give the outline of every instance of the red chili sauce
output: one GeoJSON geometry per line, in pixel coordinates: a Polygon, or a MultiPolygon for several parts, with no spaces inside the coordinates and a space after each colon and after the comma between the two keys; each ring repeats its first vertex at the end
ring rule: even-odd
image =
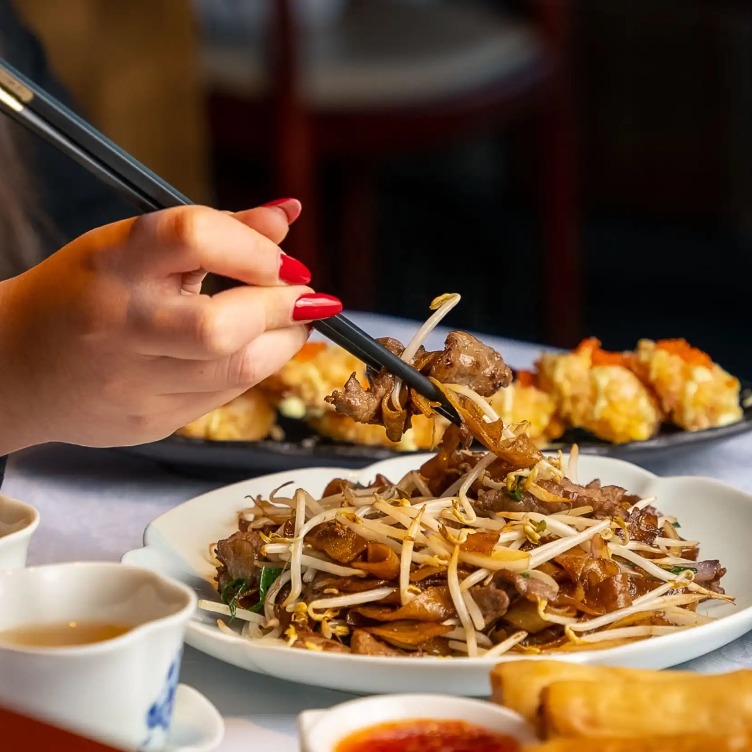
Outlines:
{"type": "Polygon", "coordinates": [[[521,748],[519,742],[511,736],[494,732],[464,721],[454,720],[410,719],[406,721],[390,722],[371,726],[352,733],[338,743],[334,752],[518,752],[521,748]]]}

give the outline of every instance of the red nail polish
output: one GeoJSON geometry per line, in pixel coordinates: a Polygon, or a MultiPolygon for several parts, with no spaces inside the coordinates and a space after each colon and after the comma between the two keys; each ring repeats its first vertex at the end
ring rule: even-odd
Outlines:
{"type": "Polygon", "coordinates": [[[291,198],[281,198],[261,205],[265,207],[276,207],[281,209],[285,214],[287,218],[288,224],[292,224],[299,216],[302,210],[302,204],[297,199],[291,198]]]}
{"type": "Polygon", "coordinates": [[[295,285],[299,284],[306,285],[311,281],[311,272],[304,264],[295,258],[283,253],[280,256],[279,279],[284,282],[295,285]]]}
{"type": "Polygon", "coordinates": [[[337,298],[333,296],[321,293],[305,294],[298,298],[294,306],[292,318],[296,321],[313,320],[327,318],[341,312],[343,308],[342,302],[337,298]]]}

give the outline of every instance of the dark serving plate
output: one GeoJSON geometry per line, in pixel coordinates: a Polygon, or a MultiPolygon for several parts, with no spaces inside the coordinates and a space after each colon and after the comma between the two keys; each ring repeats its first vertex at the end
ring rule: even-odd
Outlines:
{"type": "MultiPolygon", "coordinates": [[[[157,442],[121,448],[126,452],[153,460],[180,474],[229,483],[258,475],[305,467],[320,466],[359,468],[375,462],[404,454],[387,448],[340,443],[315,435],[299,421],[280,421],[285,432],[286,440],[236,441],[217,441],[171,436],[157,442]]],[[[548,449],[566,449],[576,442],[581,453],[615,457],[639,463],[640,460],[726,439],[752,430],[752,384],[744,382],[740,397],[744,417],[736,423],[692,432],[666,427],[652,439],[615,445],[580,430],[570,430],[548,449]]]]}

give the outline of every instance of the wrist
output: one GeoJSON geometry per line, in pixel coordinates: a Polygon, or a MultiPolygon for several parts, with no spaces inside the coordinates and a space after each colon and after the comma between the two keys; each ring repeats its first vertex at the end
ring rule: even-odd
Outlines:
{"type": "Polygon", "coordinates": [[[30,368],[24,357],[24,348],[18,345],[23,341],[20,300],[18,293],[19,277],[0,282],[0,455],[6,455],[18,450],[46,441],[41,436],[38,417],[33,413],[34,401],[28,398],[24,384],[35,380],[23,375],[30,368]]]}

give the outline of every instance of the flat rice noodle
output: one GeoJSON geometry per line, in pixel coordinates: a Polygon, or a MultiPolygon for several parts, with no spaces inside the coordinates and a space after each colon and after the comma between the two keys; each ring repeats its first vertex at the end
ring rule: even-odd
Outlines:
{"type": "Polygon", "coordinates": [[[350,646],[353,653],[364,655],[387,656],[404,656],[404,652],[388,644],[374,636],[360,629],[355,629],[351,635],[350,646]]]}
{"type": "Polygon", "coordinates": [[[375,577],[386,580],[393,580],[398,578],[400,573],[400,559],[394,551],[388,546],[382,543],[369,541],[367,546],[366,561],[351,563],[354,568],[359,569],[368,573],[375,577]]]}
{"type": "Polygon", "coordinates": [[[382,412],[382,422],[386,430],[386,434],[388,439],[394,442],[399,442],[402,438],[403,434],[411,427],[411,417],[408,411],[404,408],[397,410],[392,407],[391,392],[383,397],[381,404],[382,412]]]}
{"type": "Polygon", "coordinates": [[[297,630],[297,640],[293,643],[293,647],[320,651],[325,652],[350,653],[350,648],[335,640],[326,638],[307,630],[297,630]]]}
{"type": "Polygon", "coordinates": [[[317,597],[326,597],[335,593],[326,594],[321,591],[332,588],[337,590],[340,594],[349,594],[362,592],[391,585],[389,581],[382,579],[377,579],[358,577],[332,577],[317,582],[317,597]]]}
{"type": "Polygon", "coordinates": [[[397,647],[408,649],[414,649],[431,640],[452,631],[456,627],[433,622],[405,621],[385,623],[375,626],[361,628],[366,631],[397,647]]]}
{"type": "Polygon", "coordinates": [[[429,578],[440,574],[446,576],[447,568],[448,567],[432,566],[427,565],[412,571],[409,576],[410,582],[421,582],[429,578]]]}
{"type": "Polygon", "coordinates": [[[460,428],[451,424],[445,431],[433,457],[427,460],[419,469],[419,473],[426,481],[433,494],[437,496],[457,479],[461,472],[461,463],[465,461],[466,457],[460,457],[460,450],[467,447],[463,444],[463,433],[460,428]]]}
{"type": "Polygon", "coordinates": [[[386,622],[406,620],[426,622],[436,622],[456,617],[456,611],[447,586],[438,586],[428,588],[404,605],[396,609],[385,608],[380,605],[366,605],[349,609],[351,611],[376,621],[386,622]]]}
{"type": "Polygon", "coordinates": [[[620,572],[611,576],[606,577],[600,581],[585,587],[585,601],[590,607],[603,613],[609,613],[632,605],[633,595],[630,589],[630,580],[627,574],[620,572]]]}
{"type": "Polygon", "coordinates": [[[631,605],[633,600],[633,593],[628,575],[622,572],[617,563],[609,559],[595,557],[584,552],[582,557],[572,550],[555,560],[566,569],[575,584],[574,598],[586,606],[589,611],[600,615],[631,605]]]}
{"type": "Polygon", "coordinates": [[[570,607],[574,608],[588,616],[598,616],[602,613],[585,604],[582,600],[560,590],[556,597],[551,602],[555,607],[560,608],[570,607]]]}
{"type": "Polygon", "coordinates": [[[349,564],[366,550],[369,542],[348,528],[335,520],[322,523],[314,527],[305,537],[305,542],[313,548],[326,554],[330,559],[341,564],[349,564]]]}
{"type": "Polygon", "coordinates": [[[460,545],[460,550],[466,552],[471,552],[480,553],[486,555],[490,555],[498,541],[501,532],[490,532],[480,530],[468,535],[466,541],[460,545]]]}
{"type": "Polygon", "coordinates": [[[475,439],[498,457],[506,462],[514,469],[530,467],[540,460],[544,456],[525,432],[513,438],[504,438],[503,433],[505,426],[501,419],[491,423],[485,421],[485,416],[478,405],[445,388],[436,380],[432,379],[459,413],[463,421],[475,439]]]}
{"type": "Polygon", "coordinates": [[[502,618],[503,623],[511,625],[517,629],[526,631],[530,634],[534,634],[552,626],[550,622],[542,620],[538,612],[538,604],[524,599],[519,599],[509,608],[502,618]]]}

